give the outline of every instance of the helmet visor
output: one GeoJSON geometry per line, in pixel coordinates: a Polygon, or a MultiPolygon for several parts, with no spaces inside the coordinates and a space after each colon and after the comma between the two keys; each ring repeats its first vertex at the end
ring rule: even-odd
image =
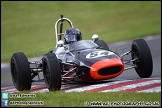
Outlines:
{"type": "Polygon", "coordinates": [[[77,41],[77,39],[76,35],[67,35],[68,38],[68,42],[73,42],[77,41]]]}

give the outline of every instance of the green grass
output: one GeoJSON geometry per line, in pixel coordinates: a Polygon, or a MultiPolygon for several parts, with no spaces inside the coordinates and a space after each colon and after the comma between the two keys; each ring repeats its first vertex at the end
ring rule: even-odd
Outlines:
{"type": "Polygon", "coordinates": [[[56,21],[60,18],[60,14],[62,14],[73,22],[74,27],[79,28],[83,35],[83,39],[91,39],[92,34],[98,34],[100,39],[104,40],[107,44],[118,41],[134,39],[139,38],[150,35],[159,34],[161,33],[161,1],[115,1],[117,2],[111,1],[47,1],[31,1],[33,2],[27,1],[2,1],[1,4],[1,62],[9,62],[10,59],[13,53],[21,51],[25,53],[29,57],[41,56],[46,53],[50,50],[55,47],[55,37],[54,26],[56,21]]]}
{"type": "MultiPolygon", "coordinates": [[[[43,101],[44,103],[44,105],[37,105],[39,106],[60,107],[74,107],[78,106],[80,107],[84,107],[84,103],[87,102],[89,103],[88,107],[89,105],[90,107],[90,103],[95,101],[96,102],[116,102],[144,102],[147,106],[151,107],[152,106],[148,104],[153,104],[153,102],[155,102],[159,103],[159,106],[157,107],[161,106],[161,95],[160,97],[161,92],[157,93],[137,93],[131,92],[133,93],[119,92],[115,92],[97,93],[93,92],[89,93],[81,92],[71,92],[67,93],[58,91],[57,92],[53,92],[39,93],[34,93],[36,94],[36,98],[9,98],[9,101],[43,101]]],[[[21,93],[29,94],[29,92],[23,92],[21,93]]],[[[16,106],[18,105],[13,105],[16,106]]],[[[21,106],[23,106],[22,104],[21,106]]]]}

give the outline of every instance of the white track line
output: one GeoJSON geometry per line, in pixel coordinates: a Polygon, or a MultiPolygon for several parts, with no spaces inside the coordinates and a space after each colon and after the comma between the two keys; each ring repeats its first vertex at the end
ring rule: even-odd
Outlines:
{"type": "Polygon", "coordinates": [[[122,81],[110,82],[107,83],[99,84],[97,84],[84,87],[77,88],[68,90],[65,90],[65,92],[80,92],[85,90],[89,90],[97,88],[100,88],[106,86],[120,83],[124,82],[133,81],[131,80],[126,80],[122,81]]]}
{"type": "Polygon", "coordinates": [[[149,81],[143,82],[138,83],[125,86],[116,88],[114,89],[104,90],[100,92],[113,92],[125,90],[135,88],[139,86],[139,87],[142,86],[143,86],[156,83],[161,82],[160,80],[153,80],[149,81]]]}
{"type": "MultiPolygon", "coordinates": [[[[70,84],[64,85],[62,85],[61,89],[66,89],[66,88],[68,89],[69,87],[69,90],[62,90],[65,92],[82,92],[86,90],[90,90],[103,87],[107,86],[111,86],[111,85],[123,83],[131,81],[134,81],[132,80],[123,80],[125,81],[120,81],[110,82],[99,84],[89,85],[84,87],[72,88],[73,87],[77,86],[76,87],[79,85],[70,85],[72,84],[68,85],[70,84]]],[[[136,83],[137,84],[132,84],[120,87],[116,87],[115,89],[111,89],[100,91],[103,92],[112,92],[117,91],[126,90],[134,88],[143,86],[152,84],[161,82],[161,80],[148,80],[148,81],[136,83]]],[[[32,88],[34,91],[31,93],[37,93],[48,92],[50,91],[46,88],[41,89],[41,88],[37,90],[34,90],[35,89],[39,86],[41,87],[42,85],[32,85],[31,90],[32,92],[32,88]]],[[[11,87],[5,87],[1,88],[1,92],[10,92],[8,93],[20,92],[13,86],[9,86],[11,87]]],[[[149,89],[138,91],[136,92],[160,92],[161,90],[161,86],[159,87],[149,88],[149,89]]],[[[81,84],[80,86],[82,86],[81,84]]]]}
{"type": "MultiPolygon", "coordinates": [[[[33,92],[31,93],[36,93],[49,92],[48,88],[44,88],[46,89],[41,89],[33,92]]],[[[69,87],[69,85],[62,85],[61,88],[61,89],[65,89],[68,88],[77,86],[79,85],[70,85],[71,86],[69,87]]]]}
{"type": "Polygon", "coordinates": [[[140,92],[161,92],[161,85],[160,87],[156,87],[145,90],[137,91],[140,92]]]}
{"type": "Polygon", "coordinates": [[[36,91],[30,93],[38,93],[49,92],[48,88],[44,89],[43,89],[36,91]]]}

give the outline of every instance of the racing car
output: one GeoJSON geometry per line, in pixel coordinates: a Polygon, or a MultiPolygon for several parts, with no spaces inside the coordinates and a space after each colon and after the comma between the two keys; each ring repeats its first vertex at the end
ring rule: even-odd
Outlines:
{"type": "MultiPolygon", "coordinates": [[[[55,47],[45,54],[43,56],[40,61],[35,61],[29,62],[27,56],[22,52],[17,52],[12,55],[10,63],[12,80],[15,87],[19,91],[30,90],[33,82],[44,81],[49,91],[56,91],[61,89],[62,82],[75,81],[98,81],[110,79],[114,78],[118,76],[126,70],[134,68],[138,75],[142,78],[146,78],[151,76],[153,68],[152,57],[150,50],[148,45],[144,39],[137,39],[132,42],[131,50],[119,55],[115,52],[109,49],[109,46],[103,41],[105,40],[100,40],[98,35],[93,35],[91,40],[82,40],[82,37],[76,41],[68,43],[65,39],[66,37],[63,38],[67,32],[63,32],[63,25],[65,21],[68,24],[70,29],[75,28],[72,23],[68,18],[63,17],[63,15],[60,15],[60,18],[56,21],[55,25],[56,45],[55,47]],[[129,60],[124,60],[124,56],[130,55],[131,59],[129,60]],[[39,74],[43,71],[43,78],[41,79],[39,78],[39,74]],[[130,67],[124,67],[127,63],[130,67]],[[33,80],[37,76],[39,80],[33,80]],[[35,67],[31,66],[34,63],[35,67]]],[[[71,41],[75,35],[71,35],[71,41]]],[[[73,34],[71,31],[69,34],[73,34]]]]}

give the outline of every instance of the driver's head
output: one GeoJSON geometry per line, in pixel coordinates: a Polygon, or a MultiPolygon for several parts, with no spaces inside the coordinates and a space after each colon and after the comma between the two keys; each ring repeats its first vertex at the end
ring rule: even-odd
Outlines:
{"type": "Polygon", "coordinates": [[[82,35],[80,31],[76,28],[71,28],[67,30],[66,30],[64,34],[65,43],[68,44],[72,42],[76,42],[77,41],[82,40],[82,35]]]}

